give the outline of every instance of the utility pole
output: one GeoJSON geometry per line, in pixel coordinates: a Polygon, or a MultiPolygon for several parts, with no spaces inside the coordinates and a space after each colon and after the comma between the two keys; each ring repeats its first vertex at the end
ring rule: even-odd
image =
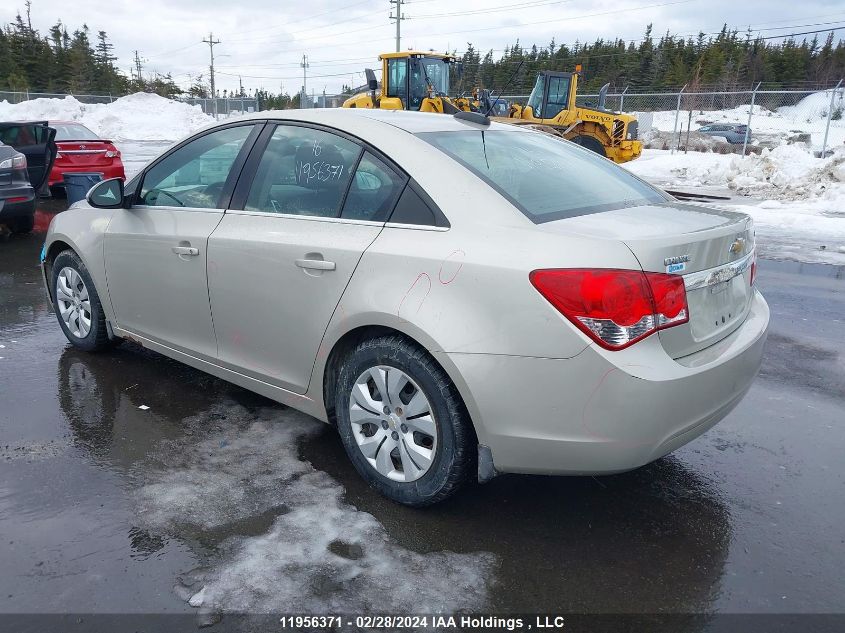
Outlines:
{"type": "Polygon", "coordinates": [[[400,52],[401,48],[401,31],[400,27],[401,23],[405,18],[402,14],[402,10],[401,6],[405,0],[389,0],[391,5],[396,5],[396,15],[394,16],[391,9],[390,19],[396,20],[396,52],[400,52]]]}
{"type": "Polygon", "coordinates": [[[307,55],[303,54],[301,66],[303,69],[303,82],[301,100],[300,107],[303,108],[305,107],[304,103],[307,96],[307,70],[309,66],[307,59],[307,55]]]}
{"type": "Polygon", "coordinates": [[[239,76],[239,96],[243,97],[244,95],[242,79],[240,75],[239,76]]]}
{"type": "Polygon", "coordinates": [[[210,80],[211,96],[213,100],[214,108],[214,114],[216,120],[218,117],[218,111],[216,94],[215,89],[214,61],[213,46],[220,43],[219,39],[215,41],[211,32],[210,32],[207,40],[203,38],[202,42],[209,44],[210,52],[210,80]]]}
{"type": "Polygon", "coordinates": [[[134,50],[135,55],[134,59],[136,71],[136,76],[138,83],[138,87],[140,91],[142,88],[142,67],[141,60],[139,56],[139,52],[136,50],[134,50]]]}

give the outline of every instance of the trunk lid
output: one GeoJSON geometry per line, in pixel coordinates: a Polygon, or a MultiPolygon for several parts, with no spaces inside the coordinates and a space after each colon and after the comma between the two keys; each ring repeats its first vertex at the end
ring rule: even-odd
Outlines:
{"type": "Polygon", "coordinates": [[[754,233],[752,219],[745,214],[691,204],[669,202],[665,204],[634,207],[576,217],[552,223],[565,230],[594,238],[617,240],[625,243],[638,260],[644,271],[684,275],[690,322],[658,332],[664,348],[674,359],[688,355],[712,345],[729,334],[741,324],[747,315],[752,297],[751,274],[754,246],[754,233]]]}
{"type": "Polygon", "coordinates": [[[56,161],[60,167],[79,167],[84,168],[88,167],[110,165],[113,159],[105,155],[112,147],[110,141],[91,140],[89,141],[63,141],[57,142],[58,153],[56,161]]]}

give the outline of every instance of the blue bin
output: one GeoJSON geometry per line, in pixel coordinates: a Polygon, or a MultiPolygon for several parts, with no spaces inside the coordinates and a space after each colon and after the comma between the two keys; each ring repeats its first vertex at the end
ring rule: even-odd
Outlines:
{"type": "Polygon", "coordinates": [[[79,172],[77,173],[64,173],[63,178],[64,186],[66,191],[67,199],[69,205],[84,199],[91,188],[97,183],[103,180],[103,173],[99,172],[79,172]]]}

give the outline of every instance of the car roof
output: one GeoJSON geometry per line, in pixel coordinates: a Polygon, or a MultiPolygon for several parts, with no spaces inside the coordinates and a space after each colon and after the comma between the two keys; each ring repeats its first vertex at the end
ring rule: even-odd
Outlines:
{"type": "Polygon", "coordinates": [[[50,120],[49,122],[50,124],[73,125],[78,125],[87,129],[90,129],[79,121],[67,120],[50,120]]]}
{"type": "MultiPolygon", "coordinates": [[[[319,123],[338,128],[343,129],[345,124],[363,119],[391,126],[413,134],[424,132],[476,130],[483,129],[480,125],[457,119],[451,115],[391,110],[352,108],[312,109],[261,111],[243,118],[290,120],[319,123]]],[[[488,129],[499,129],[514,130],[515,126],[492,122],[488,129]]]]}

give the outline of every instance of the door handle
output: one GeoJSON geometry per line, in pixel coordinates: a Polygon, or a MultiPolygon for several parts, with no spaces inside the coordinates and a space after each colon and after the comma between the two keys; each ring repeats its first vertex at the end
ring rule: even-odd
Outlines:
{"type": "Polygon", "coordinates": [[[296,266],[305,269],[309,269],[327,271],[335,270],[336,266],[335,262],[315,259],[298,259],[294,261],[296,266]]]}
{"type": "Polygon", "coordinates": [[[184,246],[176,246],[172,248],[172,252],[180,256],[197,256],[199,253],[199,249],[194,247],[184,246]]]}

